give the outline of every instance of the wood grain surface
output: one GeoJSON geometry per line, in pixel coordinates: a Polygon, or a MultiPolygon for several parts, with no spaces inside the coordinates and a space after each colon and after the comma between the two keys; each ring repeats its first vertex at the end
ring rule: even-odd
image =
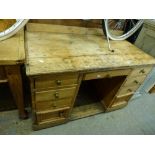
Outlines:
{"type": "Polygon", "coordinates": [[[16,21],[15,19],[0,19],[0,32],[1,32],[7,29],[13,25],[16,21]]]}
{"type": "Polygon", "coordinates": [[[155,63],[155,59],[142,51],[135,46],[130,43],[126,41],[110,41],[112,49],[114,49],[114,53],[108,50],[108,45],[106,40],[102,34],[102,30],[98,28],[92,28],[69,26],[56,25],[44,24],[38,24],[30,23],[27,25],[26,38],[26,44],[27,62],[26,69],[27,75],[37,75],[54,73],[73,72],[93,71],[102,70],[106,70],[122,68],[132,68],[137,66],[141,66],[154,65],[155,63]]]}
{"type": "Polygon", "coordinates": [[[23,28],[22,30],[17,33],[17,34],[10,38],[2,41],[0,41],[0,65],[13,65],[17,64],[24,63],[25,57],[24,40],[24,33],[23,28]]]}

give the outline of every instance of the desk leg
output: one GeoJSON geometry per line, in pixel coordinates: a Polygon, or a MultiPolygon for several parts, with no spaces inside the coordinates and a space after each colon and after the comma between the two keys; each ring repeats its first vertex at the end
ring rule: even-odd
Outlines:
{"type": "Polygon", "coordinates": [[[28,118],[27,112],[24,109],[24,105],[23,92],[22,79],[21,77],[20,66],[18,65],[14,66],[6,66],[5,68],[8,81],[12,94],[16,103],[17,107],[19,111],[19,116],[21,119],[25,119],[28,118]]]}

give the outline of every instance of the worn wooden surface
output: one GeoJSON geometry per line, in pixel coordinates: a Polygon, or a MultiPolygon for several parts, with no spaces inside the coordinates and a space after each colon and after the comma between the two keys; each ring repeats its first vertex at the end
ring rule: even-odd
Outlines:
{"type": "Polygon", "coordinates": [[[43,74],[68,72],[83,71],[94,71],[98,70],[124,68],[144,65],[144,66],[148,65],[155,64],[155,59],[133,45],[126,41],[110,41],[111,45],[115,52],[110,52],[108,49],[108,45],[103,35],[100,34],[102,33],[101,29],[94,28],[89,28],[71,27],[41,24],[31,24],[33,23],[27,25],[26,38],[27,65],[26,68],[27,75],[39,75],[43,74]]]}
{"type": "MultiPolygon", "coordinates": [[[[96,28],[88,28],[84,27],[70,26],[57,25],[43,24],[38,24],[40,23],[36,24],[30,23],[28,24],[27,25],[27,31],[30,32],[47,32],[51,33],[66,34],[75,34],[88,35],[92,34],[97,35],[101,35],[102,37],[103,33],[102,29],[96,28]]],[[[62,39],[64,40],[63,37],[62,39]]],[[[58,37],[57,39],[59,39],[58,37]]]]}
{"type": "Polygon", "coordinates": [[[35,23],[49,24],[58,25],[63,25],[70,26],[85,27],[101,27],[101,19],[93,19],[89,20],[75,19],[32,19],[28,22],[35,23]]]}
{"type": "Polygon", "coordinates": [[[20,66],[18,65],[8,65],[10,66],[5,66],[6,75],[8,80],[9,86],[11,90],[13,97],[16,103],[17,107],[19,111],[19,117],[22,119],[24,119],[28,117],[26,111],[24,109],[24,105],[23,90],[22,79],[20,70],[20,66]]]}
{"type": "Polygon", "coordinates": [[[32,98],[32,110],[34,114],[34,126],[38,129],[66,122],[70,119],[75,119],[85,117],[106,111],[112,111],[123,107],[127,105],[127,102],[152,68],[155,63],[155,59],[152,57],[142,52],[142,51],[126,41],[110,41],[111,45],[115,52],[110,52],[108,49],[108,44],[104,37],[101,29],[97,28],[80,27],[45,24],[33,24],[31,23],[27,25],[26,38],[26,72],[30,79],[32,98]],[[85,102],[79,98],[86,99],[80,95],[80,90],[84,96],[85,95],[88,100],[85,102]],[[86,83],[84,82],[88,82],[87,89],[83,93],[82,88],[86,83]],[[61,115],[62,108],[66,108],[68,109],[63,109],[65,116],[62,121],[61,115]],[[93,90],[92,94],[83,94],[89,90],[93,90]],[[91,96],[97,96],[100,98],[94,100],[91,96]]]}
{"type": "Polygon", "coordinates": [[[0,83],[4,82],[8,82],[9,84],[10,89],[16,103],[17,107],[19,111],[19,117],[23,119],[27,118],[27,114],[25,110],[24,109],[23,87],[22,84],[21,70],[20,66],[24,63],[25,59],[24,39],[24,31],[22,30],[12,37],[3,41],[0,41],[0,83]]]}
{"type": "Polygon", "coordinates": [[[94,103],[92,104],[80,106],[73,108],[70,118],[70,120],[73,120],[86,117],[98,114],[104,112],[103,106],[99,103],[94,103]]]}
{"type": "Polygon", "coordinates": [[[3,41],[0,41],[0,65],[13,65],[17,64],[24,63],[25,58],[24,41],[24,32],[22,29],[21,31],[17,33],[17,34],[10,38],[3,41]]]}

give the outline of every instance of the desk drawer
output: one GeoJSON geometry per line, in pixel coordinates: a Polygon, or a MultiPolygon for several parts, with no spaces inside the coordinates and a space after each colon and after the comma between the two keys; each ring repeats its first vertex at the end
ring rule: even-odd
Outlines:
{"type": "Polygon", "coordinates": [[[111,71],[99,72],[89,73],[84,76],[84,80],[98,79],[108,77],[113,77],[127,75],[132,71],[129,69],[125,70],[117,70],[111,71]]]}
{"type": "Polygon", "coordinates": [[[131,76],[137,76],[146,75],[151,71],[152,67],[143,67],[134,69],[133,70],[130,75],[131,76]]]}
{"type": "Polygon", "coordinates": [[[60,99],[73,97],[73,96],[75,93],[76,87],[69,87],[71,88],[59,89],[55,90],[51,90],[45,91],[35,92],[35,100],[36,102],[47,101],[56,100],[60,99]]]}
{"type": "Polygon", "coordinates": [[[67,115],[69,111],[67,110],[69,109],[65,109],[60,111],[56,111],[52,112],[54,111],[48,112],[37,112],[36,114],[37,122],[39,123],[49,121],[51,121],[51,123],[54,122],[58,121],[62,119],[67,119],[67,115]]]}
{"type": "Polygon", "coordinates": [[[50,101],[40,102],[36,102],[36,111],[42,111],[49,110],[53,110],[61,108],[70,107],[72,103],[72,98],[67,98],[63,99],[50,101]]]}
{"type": "Polygon", "coordinates": [[[124,83],[124,87],[131,86],[141,85],[145,79],[146,77],[146,75],[142,75],[144,76],[130,77],[126,79],[128,80],[124,83]]]}
{"type": "Polygon", "coordinates": [[[35,89],[40,89],[44,88],[46,89],[52,87],[56,88],[65,86],[69,85],[73,85],[78,83],[78,76],[77,74],[74,74],[70,75],[61,75],[55,76],[57,75],[41,77],[35,78],[35,89]]]}
{"type": "Polygon", "coordinates": [[[139,85],[135,86],[124,87],[120,88],[120,89],[117,94],[118,98],[119,97],[130,95],[135,93],[134,92],[138,89],[139,85]]]}
{"type": "Polygon", "coordinates": [[[112,105],[115,104],[120,104],[118,103],[125,101],[123,102],[128,102],[128,101],[132,96],[132,94],[127,94],[129,95],[123,95],[119,97],[120,96],[116,96],[114,100],[112,105]]]}

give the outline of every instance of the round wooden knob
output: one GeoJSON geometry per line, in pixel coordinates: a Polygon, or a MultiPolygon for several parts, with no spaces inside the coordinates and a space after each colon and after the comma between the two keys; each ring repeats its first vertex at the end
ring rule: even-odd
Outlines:
{"type": "Polygon", "coordinates": [[[141,73],[145,73],[145,70],[143,69],[139,72],[141,73]]]}
{"type": "Polygon", "coordinates": [[[97,78],[101,78],[101,75],[99,74],[97,74],[97,78]]]}
{"type": "Polygon", "coordinates": [[[135,82],[133,83],[138,84],[138,81],[136,80],[133,81],[135,82]]]}
{"type": "Polygon", "coordinates": [[[61,83],[61,80],[56,80],[56,84],[59,85],[61,85],[62,81],[61,83]]]}
{"type": "Polygon", "coordinates": [[[61,117],[64,117],[64,112],[63,111],[59,113],[60,118],[61,117]]]}
{"type": "Polygon", "coordinates": [[[132,89],[129,89],[126,91],[131,92],[132,92],[132,89]]]}
{"type": "Polygon", "coordinates": [[[57,92],[54,94],[55,98],[59,98],[59,93],[57,92]]]}

